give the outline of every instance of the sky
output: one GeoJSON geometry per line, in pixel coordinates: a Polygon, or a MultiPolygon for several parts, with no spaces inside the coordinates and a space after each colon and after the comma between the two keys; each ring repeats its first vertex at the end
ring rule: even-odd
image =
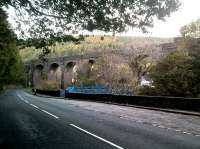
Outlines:
{"type": "Polygon", "coordinates": [[[182,5],[178,11],[172,14],[171,15],[168,19],[167,17],[165,22],[156,20],[152,29],[149,29],[150,33],[148,34],[144,34],[140,31],[136,30],[130,30],[126,33],[122,34],[124,35],[131,36],[142,36],[165,37],[175,37],[180,36],[180,28],[185,25],[190,23],[200,18],[200,0],[180,0],[182,4],[182,5]]]}
{"type": "MultiPolygon", "coordinates": [[[[155,20],[154,25],[154,27],[149,29],[149,32],[151,33],[145,34],[144,34],[140,31],[136,29],[132,30],[127,31],[129,32],[119,34],[119,35],[126,36],[136,36],[155,37],[175,37],[180,36],[180,29],[181,27],[190,23],[200,18],[200,0],[180,0],[182,4],[179,10],[171,15],[170,17],[166,18],[166,20],[165,22],[157,20],[155,20]]],[[[12,16],[12,12],[11,10],[9,16],[12,16]]],[[[9,19],[12,23],[12,17],[9,19]]],[[[95,34],[94,32],[93,34],[95,34]]]]}

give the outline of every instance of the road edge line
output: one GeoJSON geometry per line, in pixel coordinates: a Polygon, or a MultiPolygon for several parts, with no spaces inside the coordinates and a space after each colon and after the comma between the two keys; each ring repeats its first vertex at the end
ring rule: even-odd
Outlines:
{"type": "Polygon", "coordinates": [[[124,149],[124,148],[117,145],[107,140],[92,133],[88,131],[73,124],[69,124],[70,126],[79,130],[89,135],[94,137],[95,138],[100,140],[106,143],[119,149],[124,149]]]}

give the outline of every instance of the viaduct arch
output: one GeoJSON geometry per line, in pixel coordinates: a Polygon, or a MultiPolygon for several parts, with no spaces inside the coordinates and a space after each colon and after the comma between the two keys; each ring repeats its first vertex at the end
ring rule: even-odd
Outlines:
{"type": "Polygon", "coordinates": [[[33,60],[25,63],[26,67],[27,81],[27,86],[35,87],[39,86],[42,81],[42,80],[46,80],[53,81],[57,82],[61,89],[65,89],[68,86],[72,84],[76,77],[76,73],[79,69],[79,68],[84,66],[86,65],[92,69],[92,67],[96,60],[99,56],[89,55],[82,56],[78,55],[80,56],[61,57],[55,58],[50,58],[46,59],[46,61],[37,60],[33,60]]]}

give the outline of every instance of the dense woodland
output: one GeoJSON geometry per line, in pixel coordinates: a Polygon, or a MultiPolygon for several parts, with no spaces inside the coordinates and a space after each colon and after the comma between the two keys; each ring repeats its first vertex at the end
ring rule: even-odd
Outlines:
{"type": "Polygon", "coordinates": [[[7,16],[5,11],[3,11],[0,7],[0,91],[2,90],[5,85],[11,84],[13,83],[18,84],[19,82],[23,82],[24,77],[23,72],[23,64],[20,57],[18,49],[16,45],[16,36],[12,30],[11,29],[9,24],[7,20],[7,16]]]}

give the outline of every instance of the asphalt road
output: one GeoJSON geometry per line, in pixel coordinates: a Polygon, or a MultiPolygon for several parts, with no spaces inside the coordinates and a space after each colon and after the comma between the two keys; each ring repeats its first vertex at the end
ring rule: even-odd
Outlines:
{"type": "Polygon", "coordinates": [[[64,102],[57,102],[62,99],[53,100],[46,98],[33,96],[23,92],[24,91],[10,91],[0,96],[0,149],[200,149],[200,137],[194,136],[156,127],[146,124],[137,123],[129,120],[122,119],[111,114],[104,114],[103,112],[86,110],[78,106],[73,106],[64,102]]]}

